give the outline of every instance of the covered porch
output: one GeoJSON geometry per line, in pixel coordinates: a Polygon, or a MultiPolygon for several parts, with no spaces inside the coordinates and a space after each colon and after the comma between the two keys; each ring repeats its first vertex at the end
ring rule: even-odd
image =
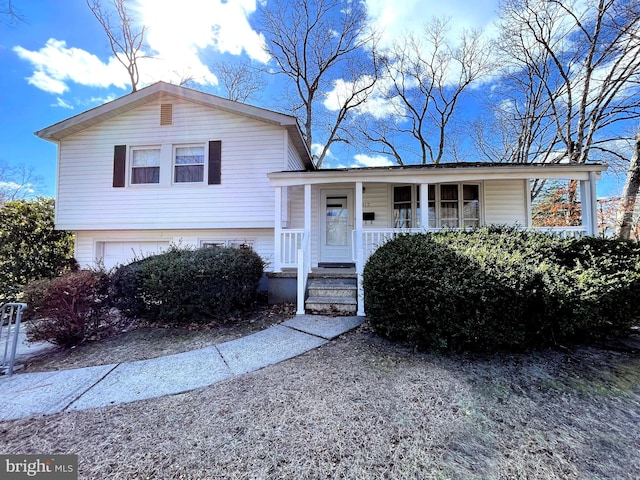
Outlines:
{"type": "Polygon", "coordinates": [[[383,167],[270,173],[269,178],[275,190],[273,274],[284,272],[295,279],[297,314],[304,314],[308,278],[313,269],[325,267],[352,267],[357,281],[357,315],[364,316],[364,291],[362,287],[362,273],[366,260],[381,245],[398,234],[416,233],[446,229],[468,229],[491,224],[532,228],[531,179],[578,180],[582,215],[581,225],[572,227],[547,227],[542,230],[566,236],[598,235],[596,184],[606,166],[596,164],[578,165],[568,164],[545,165],[476,164],[470,163],[426,166],[383,167]]]}

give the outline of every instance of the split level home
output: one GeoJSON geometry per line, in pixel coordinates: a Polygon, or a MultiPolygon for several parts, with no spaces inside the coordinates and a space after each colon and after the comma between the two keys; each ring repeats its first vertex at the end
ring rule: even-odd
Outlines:
{"type": "Polygon", "coordinates": [[[161,82],[152,85],[38,131],[36,135],[58,145],[57,171],[56,228],[75,231],[75,256],[80,265],[112,267],[168,248],[171,244],[201,247],[218,245],[254,249],[266,262],[266,275],[263,284],[272,301],[297,301],[298,311],[351,311],[364,316],[364,290],[360,281],[366,259],[382,243],[397,234],[497,224],[531,228],[530,182],[534,179],[571,179],[579,181],[582,206],[582,226],[562,228],[563,235],[593,235],[597,234],[596,183],[605,167],[599,164],[488,164],[472,163],[316,170],[295,117],[161,82]]]}

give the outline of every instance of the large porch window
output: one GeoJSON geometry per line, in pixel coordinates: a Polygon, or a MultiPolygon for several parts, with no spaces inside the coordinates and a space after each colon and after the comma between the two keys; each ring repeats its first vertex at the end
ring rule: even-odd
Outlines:
{"type": "MultiPolygon", "coordinates": [[[[471,228],[480,226],[481,221],[480,208],[480,184],[454,183],[456,184],[430,184],[428,190],[429,228],[471,228]]],[[[393,227],[402,229],[409,228],[420,228],[420,190],[419,185],[393,186],[393,227]]]]}

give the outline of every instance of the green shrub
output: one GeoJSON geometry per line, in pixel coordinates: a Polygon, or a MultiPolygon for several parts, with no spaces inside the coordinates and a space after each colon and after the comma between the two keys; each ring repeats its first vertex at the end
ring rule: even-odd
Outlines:
{"type": "Polygon", "coordinates": [[[6,202],[0,206],[0,304],[19,300],[25,285],[30,281],[43,278],[54,278],[67,270],[77,270],[77,264],[73,258],[73,236],[71,232],[54,229],[54,199],[38,198],[34,200],[18,200],[6,202]]]}
{"type": "Polygon", "coordinates": [[[30,341],[47,341],[62,347],[72,347],[107,330],[111,329],[113,321],[109,313],[108,286],[108,277],[105,273],[85,270],[66,273],[58,278],[30,282],[25,289],[25,301],[28,306],[24,313],[24,318],[27,322],[27,334],[30,341]]]}
{"type": "Polygon", "coordinates": [[[175,323],[220,319],[233,311],[245,309],[254,302],[258,285],[263,273],[264,264],[260,256],[250,249],[240,249],[215,247],[211,248],[191,249],[173,247],[165,253],[149,257],[118,268],[112,275],[112,295],[116,305],[126,317],[175,323]]]}
{"type": "Polygon", "coordinates": [[[472,349],[477,350],[518,349],[625,334],[636,319],[634,300],[640,293],[640,251],[634,245],[617,241],[588,238],[577,240],[507,228],[487,228],[469,232],[447,232],[400,237],[384,245],[371,256],[364,269],[365,309],[373,329],[388,337],[404,340],[420,348],[472,349]]]}

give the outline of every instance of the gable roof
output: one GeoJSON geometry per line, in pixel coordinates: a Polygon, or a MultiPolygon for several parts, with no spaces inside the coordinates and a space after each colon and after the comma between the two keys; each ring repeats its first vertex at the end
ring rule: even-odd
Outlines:
{"type": "Polygon", "coordinates": [[[254,106],[222,98],[218,96],[163,82],[158,82],[151,85],[47,127],[34,133],[40,138],[54,142],[104,121],[122,114],[147,103],[159,99],[163,100],[173,97],[234,114],[243,116],[282,127],[286,129],[298,153],[309,170],[314,168],[310,154],[297,121],[295,117],[254,106]]]}

